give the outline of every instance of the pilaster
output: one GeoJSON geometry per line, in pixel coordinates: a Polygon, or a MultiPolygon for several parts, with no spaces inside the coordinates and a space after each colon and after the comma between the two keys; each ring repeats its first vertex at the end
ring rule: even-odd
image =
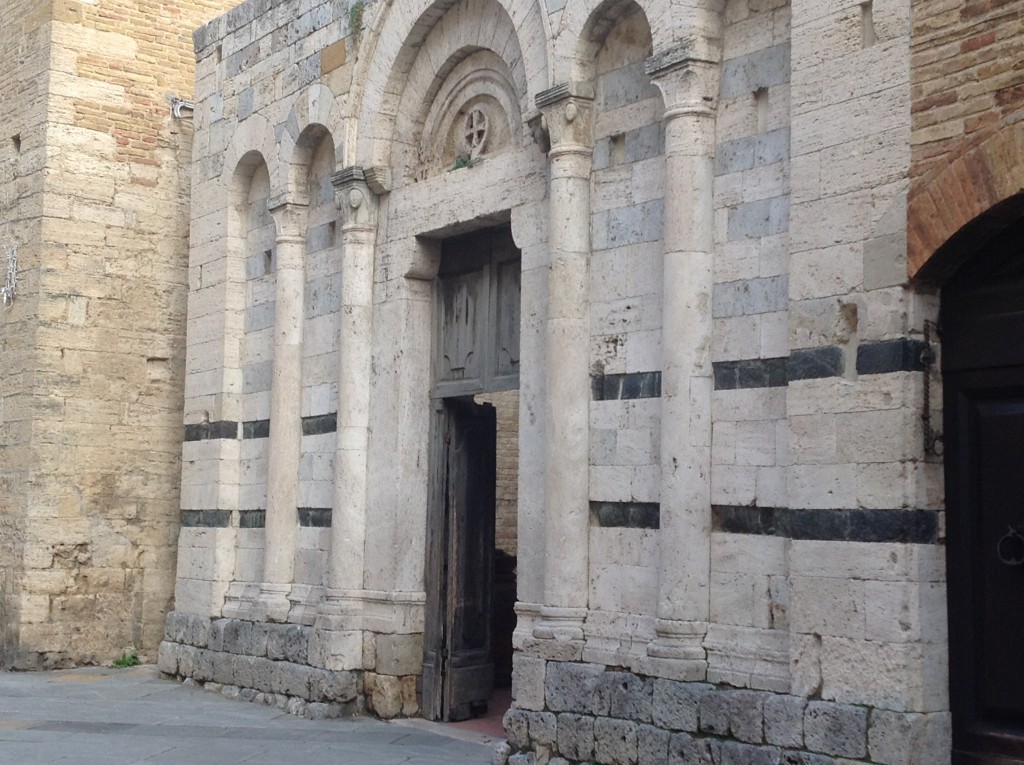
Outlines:
{"type": "Polygon", "coordinates": [[[377,230],[378,197],[371,189],[360,166],[350,166],[332,177],[341,223],[341,303],[339,349],[337,438],[331,543],[326,595],[316,622],[317,629],[331,632],[328,643],[336,654],[332,659],[348,667],[362,666],[362,625],[366,516],[372,335],[372,297],[374,252],[377,230]]]}
{"type": "Polygon", "coordinates": [[[719,80],[719,62],[695,55],[693,46],[686,45],[660,52],[648,60],[646,69],[664,96],[666,132],[666,184],[664,225],[661,472],[661,510],[659,582],[655,639],[650,643],[644,663],[651,674],[688,680],[703,679],[708,671],[704,643],[710,617],[711,445],[711,407],[713,383],[710,355],[712,323],[713,253],[713,168],[715,137],[715,117],[719,80]]]}
{"type": "Polygon", "coordinates": [[[569,651],[581,650],[588,598],[589,562],[589,332],[590,180],[593,145],[593,87],[585,83],[566,83],[539,94],[536,99],[550,136],[549,165],[549,227],[550,271],[548,276],[546,443],[544,603],[532,636],[537,639],[580,642],[569,651]]]}
{"type": "Polygon", "coordinates": [[[264,573],[255,611],[258,618],[281,622],[286,621],[290,610],[298,523],[297,512],[301,447],[301,402],[305,235],[308,206],[279,198],[270,200],[270,212],[276,225],[275,313],[274,328],[268,471],[268,483],[264,551],[264,573]]]}

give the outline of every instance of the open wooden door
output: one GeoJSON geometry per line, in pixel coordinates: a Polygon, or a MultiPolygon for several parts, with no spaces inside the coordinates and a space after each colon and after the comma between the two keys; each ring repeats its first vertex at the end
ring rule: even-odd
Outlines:
{"type": "Polygon", "coordinates": [[[492,583],[494,578],[497,426],[495,408],[475,401],[474,396],[519,388],[520,258],[507,225],[445,240],[435,291],[435,331],[432,396],[430,501],[427,530],[426,597],[422,707],[427,719],[453,721],[483,713],[494,686],[492,583]]]}
{"type": "Polygon", "coordinates": [[[430,542],[440,566],[435,566],[436,588],[427,596],[441,608],[431,609],[428,617],[423,695],[424,710],[429,718],[450,721],[465,719],[485,710],[494,684],[494,667],[491,648],[491,581],[494,555],[496,422],[494,407],[474,403],[471,398],[444,399],[439,424],[443,426],[443,457],[438,461],[444,474],[438,476],[442,493],[440,507],[443,511],[431,519],[430,542]]]}

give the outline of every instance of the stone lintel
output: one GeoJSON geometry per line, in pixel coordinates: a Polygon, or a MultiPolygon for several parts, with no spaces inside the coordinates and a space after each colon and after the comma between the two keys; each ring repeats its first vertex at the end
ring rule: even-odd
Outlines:
{"type": "Polygon", "coordinates": [[[574,98],[592,101],[595,97],[595,90],[592,82],[583,82],[569,81],[540,92],[535,96],[535,104],[540,110],[569,98],[574,98]]]}
{"type": "Polygon", "coordinates": [[[720,51],[708,42],[698,38],[689,38],[673,46],[659,50],[646,60],[644,66],[645,73],[653,77],[666,73],[674,69],[690,65],[711,64],[719,64],[721,57],[720,51]]]}
{"type": "Polygon", "coordinates": [[[363,166],[354,165],[343,168],[343,169],[332,175],[331,180],[332,184],[335,189],[341,189],[352,183],[360,183],[365,182],[365,175],[363,166]]]}

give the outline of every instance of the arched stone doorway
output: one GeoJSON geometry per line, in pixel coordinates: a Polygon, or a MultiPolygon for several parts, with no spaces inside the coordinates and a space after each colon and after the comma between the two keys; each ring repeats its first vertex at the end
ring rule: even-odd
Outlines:
{"type": "Polygon", "coordinates": [[[950,241],[947,257],[967,259],[943,286],[941,316],[943,368],[950,640],[950,676],[954,765],[1007,765],[1024,762],[1024,554],[1024,316],[1024,217],[1017,200],[1011,199],[971,223],[950,241]]]}

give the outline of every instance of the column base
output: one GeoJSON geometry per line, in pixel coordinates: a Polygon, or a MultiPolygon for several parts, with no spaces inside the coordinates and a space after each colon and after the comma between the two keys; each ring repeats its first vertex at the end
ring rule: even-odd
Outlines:
{"type": "Polygon", "coordinates": [[[292,604],[287,619],[289,623],[312,626],[315,622],[322,597],[323,587],[305,584],[295,584],[291,589],[289,600],[292,604]]]}
{"type": "Polygon", "coordinates": [[[584,633],[583,628],[588,612],[586,608],[571,608],[547,606],[541,606],[540,621],[533,629],[533,637],[538,639],[566,641],[573,640],[584,640],[584,633]]]}
{"type": "Polygon", "coordinates": [[[316,630],[347,631],[362,629],[361,619],[364,601],[359,593],[346,590],[327,589],[323,598],[318,605],[315,623],[316,630]]]}
{"type": "Polygon", "coordinates": [[[260,586],[260,592],[255,604],[256,621],[263,621],[281,623],[287,623],[292,605],[289,596],[293,585],[263,582],[260,586]]]}
{"type": "Polygon", "coordinates": [[[644,674],[684,681],[700,681],[706,679],[708,666],[706,651],[703,644],[708,628],[708,622],[664,620],[659,618],[655,626],[655,638],[647,645],[647,656],[639,658],[638,667],[644,674]]]}
{"type": "Polygon", "coordinates": [[[255,620],[256,610],[256,601],[260,592],[260,584],[256,582],[232,582],[229,586],[224,606],[221,610],[221,615],[226,618],[245,620],[251,621],[255,620]]]}

